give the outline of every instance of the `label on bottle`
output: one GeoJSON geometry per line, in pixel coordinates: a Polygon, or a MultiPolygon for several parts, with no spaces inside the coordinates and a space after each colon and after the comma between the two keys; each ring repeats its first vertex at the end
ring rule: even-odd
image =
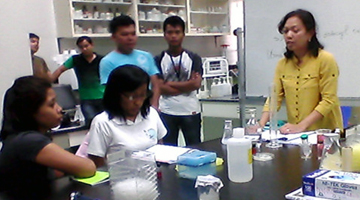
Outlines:
{"type": "Polygon", "coordinates": [[[248,151],[248,163],[250,164],[254,163],[253,162],[252,149],[250,148],[248,151]]]}

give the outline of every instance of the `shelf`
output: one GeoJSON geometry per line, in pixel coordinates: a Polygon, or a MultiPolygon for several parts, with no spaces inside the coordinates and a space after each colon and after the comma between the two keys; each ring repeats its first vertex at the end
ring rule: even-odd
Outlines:
{"type": "Polygon", "coordinates": [[[186,33],[186,36],[219,36],[230,35],[230,33],[186,33]]]}
{"type": "Polygon", "coordinates": [[[138,6],[145,6],[156,7],[160,7],[175,8],[185,8],[185,5],[174,5],[158,4],[153,4],[141,3],[137,3],[138,6]]]}
{"type": "Polygon", "coordinates": [[[229,13],[223,12],[216,12],[202,11],[190,11],[191,14],[199,14],[214,15],[226,15],[229,13]]]}
{"type": "MultiPolygon", "coordinates": [[[[205,36],[203,37],[210,36],[218,36],[229,35],[229,33],[186,33],[186,36],[190,37],[201,36],[205,36]]],[[[100,33],[98,34],[74,34],[74,37],[79,37],[85,35],[89,36],[90,37],[99,37],[97,38],[105,37],[109,37],[112,35],[109,33],[100,33]]],[[[140,37],[162,37],[164,36],[163,33],[141,33],[137,35],[140,37]]]]}
{"type": "Polygon", "coordinates": [[[74,34],[74,37],[79,37],[83,36],[96,37],[100,38],[103,37],[109,37],[112,35],[109,33],[97,33],[95,34],[74,34]]]}
{"type": "Polygon", "coordinates": [[[141,33],[140,32],[139,37],[163,37],[164,36],[163,33],[141,33]]]}
{"type": "Polygon", "coordinates": [[[102,19],[88,18],[75,18],[72,20],[77,21],[111,21],[111,19],[102,19]]]}
{"type": "Polygon", "coordinates": [[[144,22],[157,23],[162,23],[165,21],[161,20],[139,20],[139,22],[144,22]]]}
{"type": "Polygon", "coordinates": [[[76,1],[72,1],[72,3],[82,3],[97,4],[101,4],[105,5],[103,4],[118,5],[132,5],[132,3],[130,2],[104,2],[100,1],[102,2],[90,1],[82,1],[76,0],[78,1],[74,0],[76,1]]]}

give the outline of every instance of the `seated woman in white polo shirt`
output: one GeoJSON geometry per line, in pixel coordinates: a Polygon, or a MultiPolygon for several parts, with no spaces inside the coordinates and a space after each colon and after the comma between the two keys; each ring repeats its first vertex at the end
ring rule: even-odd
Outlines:
{"type": "Polygon", "coordinates": [[[89,142],[87,150],[88,155],[95,163],[97,167],[104,165],[106,154],[116,146],[122,146],[126,149],[133,150],[144,150],[156,144],[165,136],[167,132],[156,110],[150,106],[151,91],[149,89],[150,76],[140,68],[132,65],[126,65],[119,67],[112,71],[109,77],[105,91],[103,100],[105,111],[96,116],[93,121],[89,133],[89,142]]]}

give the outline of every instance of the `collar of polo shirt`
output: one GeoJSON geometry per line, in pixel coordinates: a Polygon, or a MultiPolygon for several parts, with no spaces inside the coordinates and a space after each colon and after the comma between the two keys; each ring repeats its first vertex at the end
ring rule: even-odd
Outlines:
{"type": "Polygon", "coordinates": [[[135,119],[135,122],[134,122],[130,120],[124,119],[119,117],[115,117],[111,120],[115,123],[119,125],[134,125],[139,123],[144,120],[144,119],[141,114],[140,112],[135,119]]]}

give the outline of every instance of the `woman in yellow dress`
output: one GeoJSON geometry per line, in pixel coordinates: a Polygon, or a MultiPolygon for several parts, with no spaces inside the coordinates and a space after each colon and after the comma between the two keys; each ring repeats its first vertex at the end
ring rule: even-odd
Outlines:
{"type": "MultiPolygon", "coordinates": [[[[286,51],[283,58],[277,64],[274,80],[278,102],[278,109],[280,109],[283,99],[285,99],[287,111],[288,123],[281,127],[280,131],[285,134],[296,133],[323,128],[332,129],[338,128],[342,129],[343,127],[339,100],[337,96],[338,80],[339,73],[338,66],[332,54],[324,50],[316,36],[316,23],[312,14],[308,11],[299,9],[291,12],[286,15],[278,25],[279,32],[283,34],[286,45],[286,51]]],[[[263,127],[269,119],[269,100],[265,104],[262,116],[259,125],[263,127]]]]}

